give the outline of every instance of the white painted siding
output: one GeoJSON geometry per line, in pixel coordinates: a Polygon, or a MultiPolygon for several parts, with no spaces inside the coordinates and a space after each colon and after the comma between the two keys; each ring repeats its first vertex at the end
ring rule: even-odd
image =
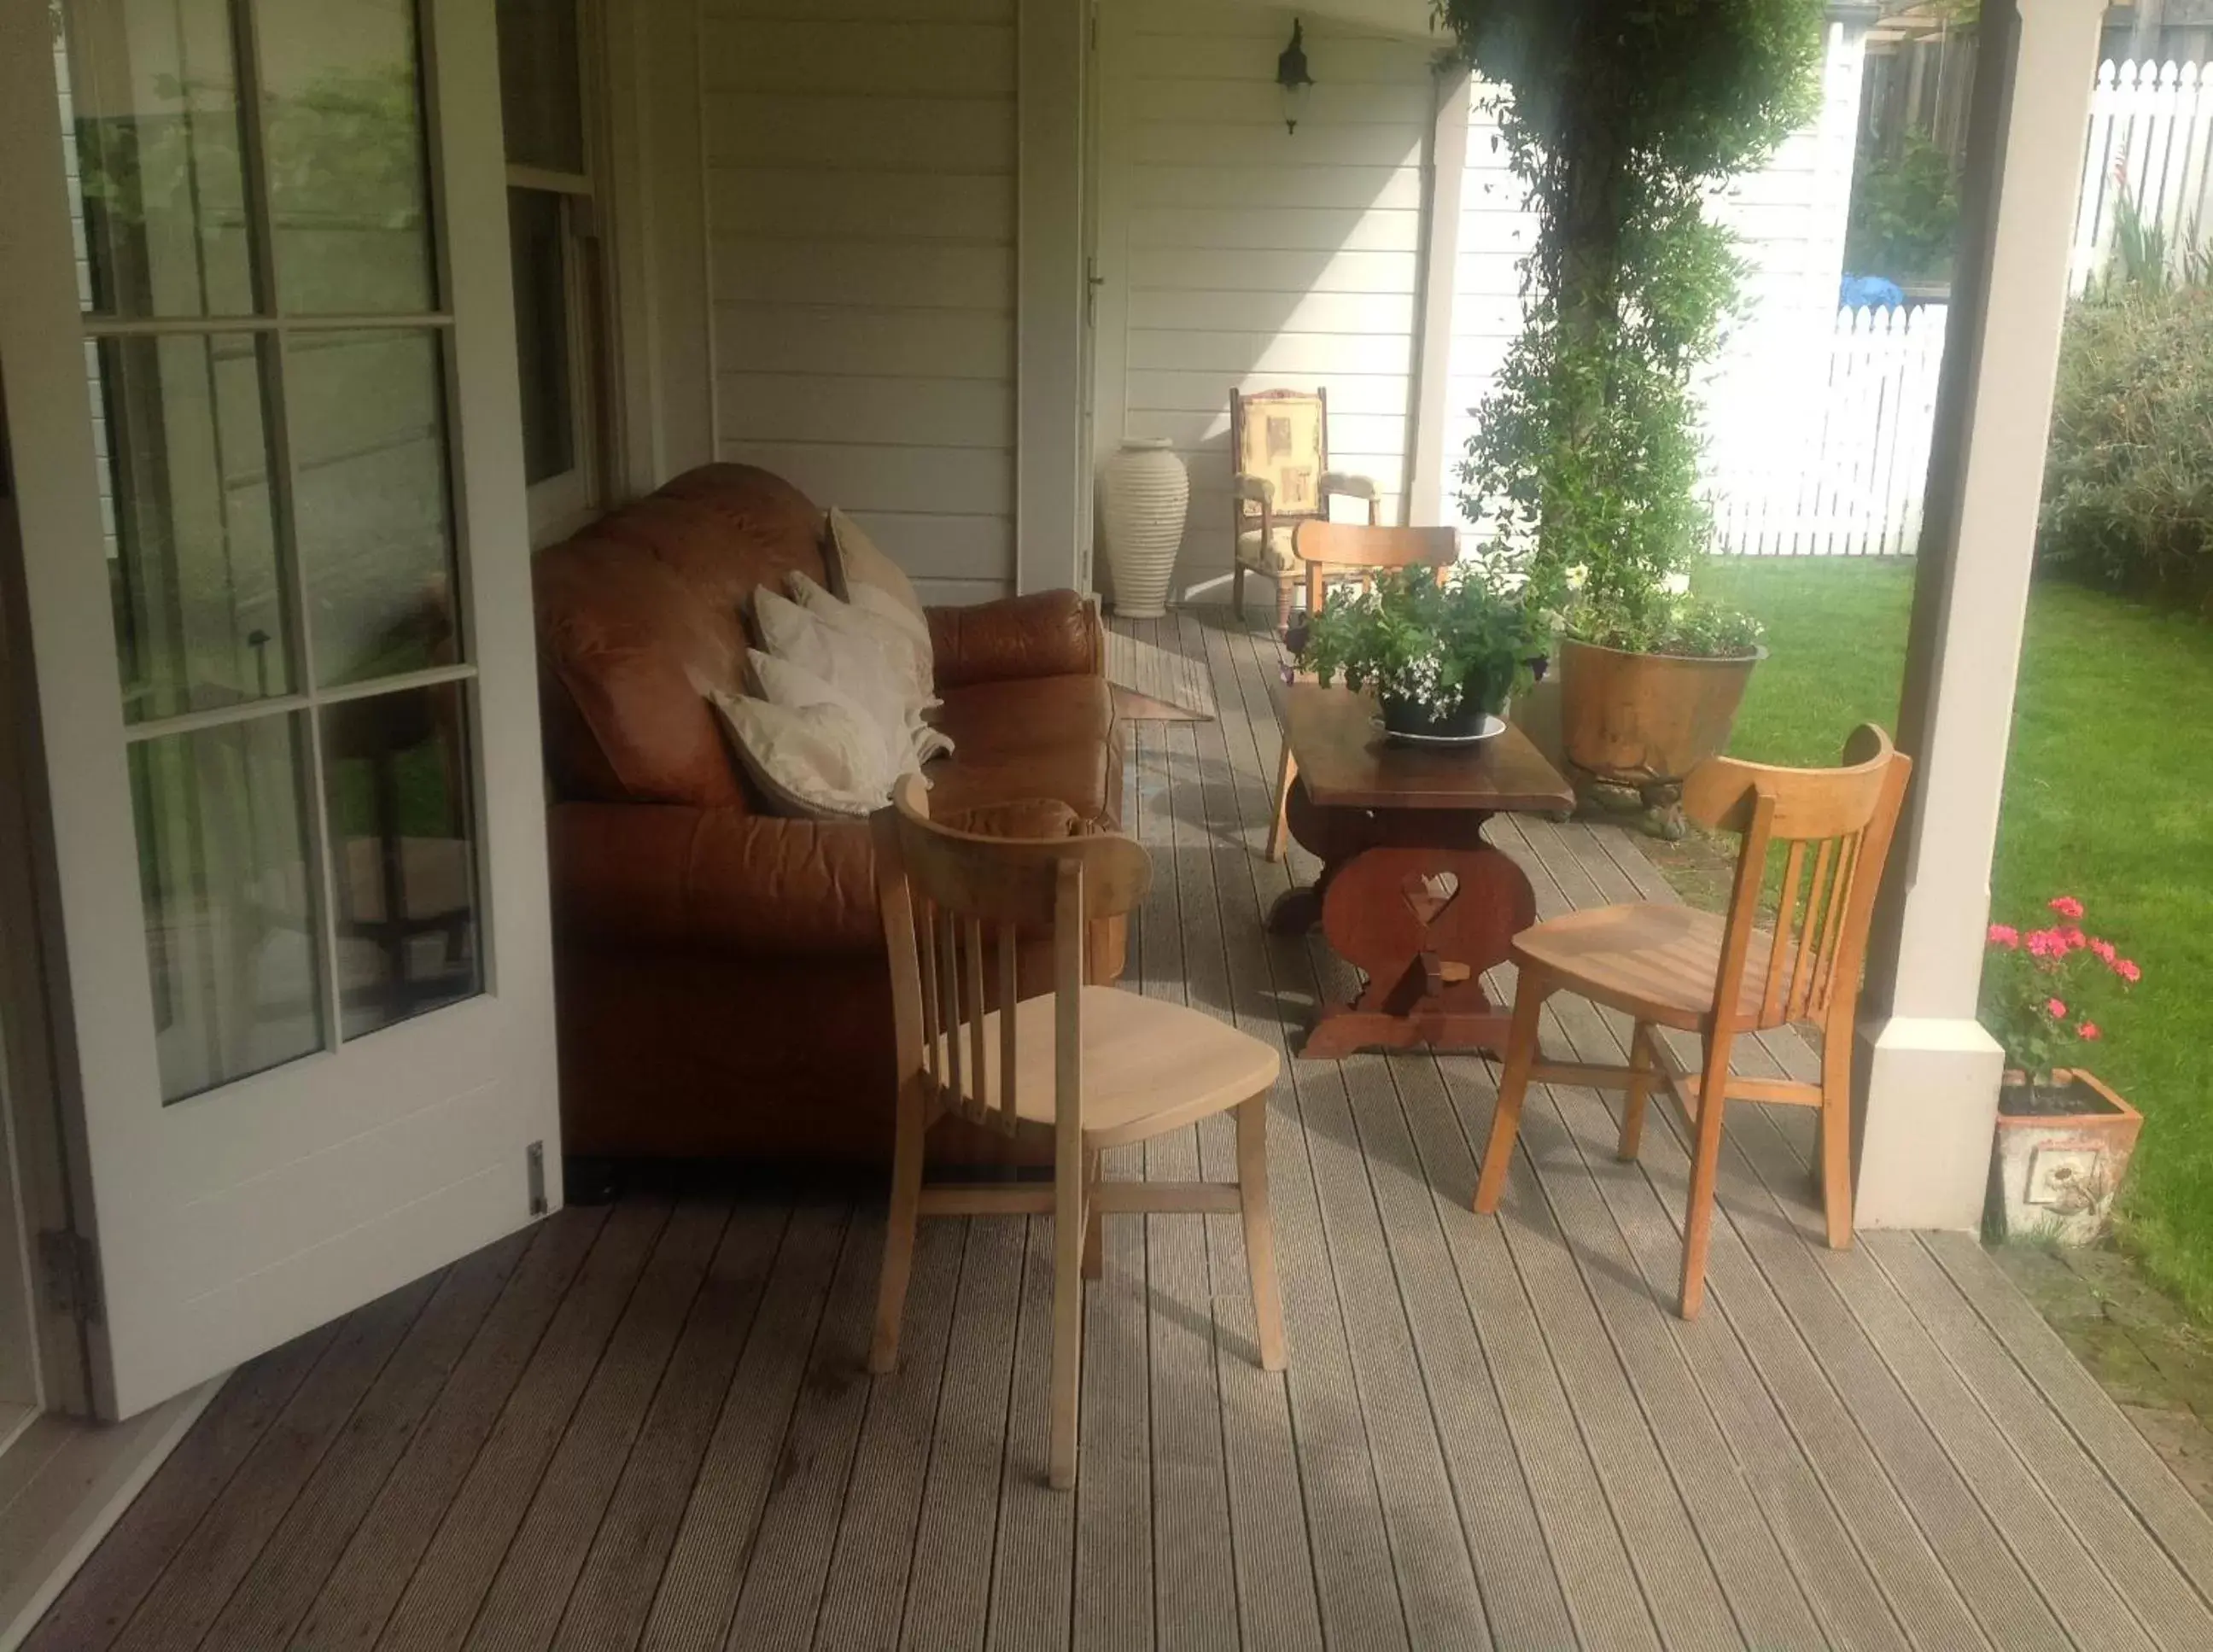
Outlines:
{"type": "Polygon", "coordinates": [[[1169,437],[1191,469],[1193,495],[1174,589],[1218,596],[1232,566],[1227,413],[1230,390],[1326,387],[1332,466],[1373,477],[1384,494],[1385,521],[1403,520],[1420,259],[1423,155],[1431,119],[1430,46],[1306,17],[1305,46],[1316,84],[1296,134],[1285,132],[1273,73],[1291,28],[1291,11],[1144,0],[1106,0],[1102,52],[1101,271],[1116,288],[1102,308],[1099,396],[1101,454],[1127,437],[1169,437]]]}
{"type": "Polygon", "coordinates": [[[936,602],[976,600],[1006,594],[1014,585],[1015,35],[1014,0],[844,0],[825,17],[803,0],[706,0],[701,39],[700,83],[717,455],[774,468],[821,502],[850,509],[936,602]]]}

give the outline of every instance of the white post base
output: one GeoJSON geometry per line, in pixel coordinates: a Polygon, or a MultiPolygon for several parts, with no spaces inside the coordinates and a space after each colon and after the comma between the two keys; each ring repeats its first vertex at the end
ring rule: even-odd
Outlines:
{"type": "Polygon", "coordinates": [[[1854,1220],[1858,1229],[1978,1229],[1984,1209],[2003,1066],[2003,1052],[1975,1020],[1893,1017],[1862,1021],[1858,1027],[1856,1067],[1863,1085],[1856,1113],[1861,1125],[1854,1220]]]}

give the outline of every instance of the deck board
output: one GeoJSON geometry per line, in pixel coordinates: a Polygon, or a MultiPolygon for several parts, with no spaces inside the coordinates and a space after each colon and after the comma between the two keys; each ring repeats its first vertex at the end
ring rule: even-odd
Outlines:
{"type": "MultiPolygon", "coordinates": [[[[573,1209],[252,1362],[236,1374],[40,1624],[34,1647],[755,1649],[1559,1646],[2194,1649],[2213,1643],[2213,1522],[1971,1236],[1874,1234],[1831,1253],[1812,1184],[1813,1117],[1801,1109],[1731,1109],[1704,1317],[1673,1317],[1687,1155],[1680,1124],[1655,1107],[1638,1164],[1615,1160],[1613,1099],[1569,1086],[1533,1088],[1499,1217],[1467,1208],[1497,1094],[1495,1063],[1460,1054],[1296,1059],[1303,1017],[1345,972],[1320,940],[1268,935],[1265,911],[1314,862],[1261,860],[1280,746],[1271,706],[1273,641],[1220,617],[1184,612],[1143,630],[1143,641],[1209,676],[1217,720],[1130,725],[1125,819],[1154,856],[1155,886],[1133,924],[1127,986],[1228,1020],[1285,1052],[1269,1113],[1271,1177],[1292,1365],[1283,1376],[1258,1369],[1241,1230],[1234,1216],[1116,1218],[1085,1316],[1082,1480],[1073,1497],[1046,1488],[1052,1221],[1019,1216],[928,1223],[919,1241],[899,1372],[872,1380],[863,1368],[883,1224],[879,1188],[636,1194],[604,1210],[573,1209]]],[[[1526,817],[1496,823],[1493,838],[1531,873],[1541,913],[1673,893],[1620,830],[1526,817]]],[[[1235,1137],[1223,1119],[1112,1156],[1110,1175],[1228,1178],[1235,1137]]],[[[1547,1007],[1547,1045],[1588,1060],[1620,1058],[1622,1019],[1563,996],[1547,1007]]],[[[1745,1045],[1745,1070],[1808,1076],[1814,1051],[1791,1028],[1745,1045]]]]}

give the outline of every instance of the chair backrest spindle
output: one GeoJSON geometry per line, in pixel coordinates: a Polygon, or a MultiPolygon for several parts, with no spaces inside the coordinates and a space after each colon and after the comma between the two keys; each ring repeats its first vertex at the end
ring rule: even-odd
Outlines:
{"type": "Polygon", "coordinates": [[[1685,783],[1685,811],[1703,825],[1737,832],[1742,838],[1715,1000],[1728,1015],[1742,1003],[1741,988],[1771,847],[1788,845],[1756,1011],[1747,1020],[1738,1015],[1739,1031],[1770,1027],[1850,1008],[1856,995],[1872,905],[1911,771],[1911,759],[1896,751],[1887,734],[1870,723],[1857,729],[1845,746],[1843,767],[1829,770],[1793,770],[1717,757],[1701,765],[1685,783]]]}
{"type": "MultiPolygon", "coordinates": [[[[1089,924],[1126,912],[1142,899],[1150,879],[1149,862],[1136,843],[1115,833],[1039,840],[987,839],[932,823],[922,782],[911,775],[895,790],[893,805],[873,817],[878,854],[879,898],[892,969],[901,1086],[919,1086],[928,1103],[1012,1133],[1021,1115],[1017,1018],[1022,937],[1045,937],[1052,950],[1057,1026],[1080,1027],[1086,935],[1089,924]],[[985,958],[987,926],[998,954],[996,970],[987,972],[985,958]]],[[[1074,1045],[1055,1051],[1057,1082],[1081,1083],[1074,1045]]],[[[1055,1115],[1081,1105],[1077,1091],[1055,1094],[1055,1115]]]]}

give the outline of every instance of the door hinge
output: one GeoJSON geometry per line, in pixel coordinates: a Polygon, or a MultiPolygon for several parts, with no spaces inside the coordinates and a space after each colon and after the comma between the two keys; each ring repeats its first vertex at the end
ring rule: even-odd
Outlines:
{"type": "Polygon", "coordinates": [[[48,1229],[38,1233],[37,1244],[43,1287],[48,1307],[55,1312],[94,1323],[101,1321],[103,1309],[97,1255],[91,1241],[72,1230],[48,1229]]]}
{"type": "Polygon", "coordinates": [[[528,1213],[533,1217],[544,1216],[548,1211],[545,1171],[545,1158],[542,1141],[533,1141],[527,1148],[527,1173],[528,1213]]]}

